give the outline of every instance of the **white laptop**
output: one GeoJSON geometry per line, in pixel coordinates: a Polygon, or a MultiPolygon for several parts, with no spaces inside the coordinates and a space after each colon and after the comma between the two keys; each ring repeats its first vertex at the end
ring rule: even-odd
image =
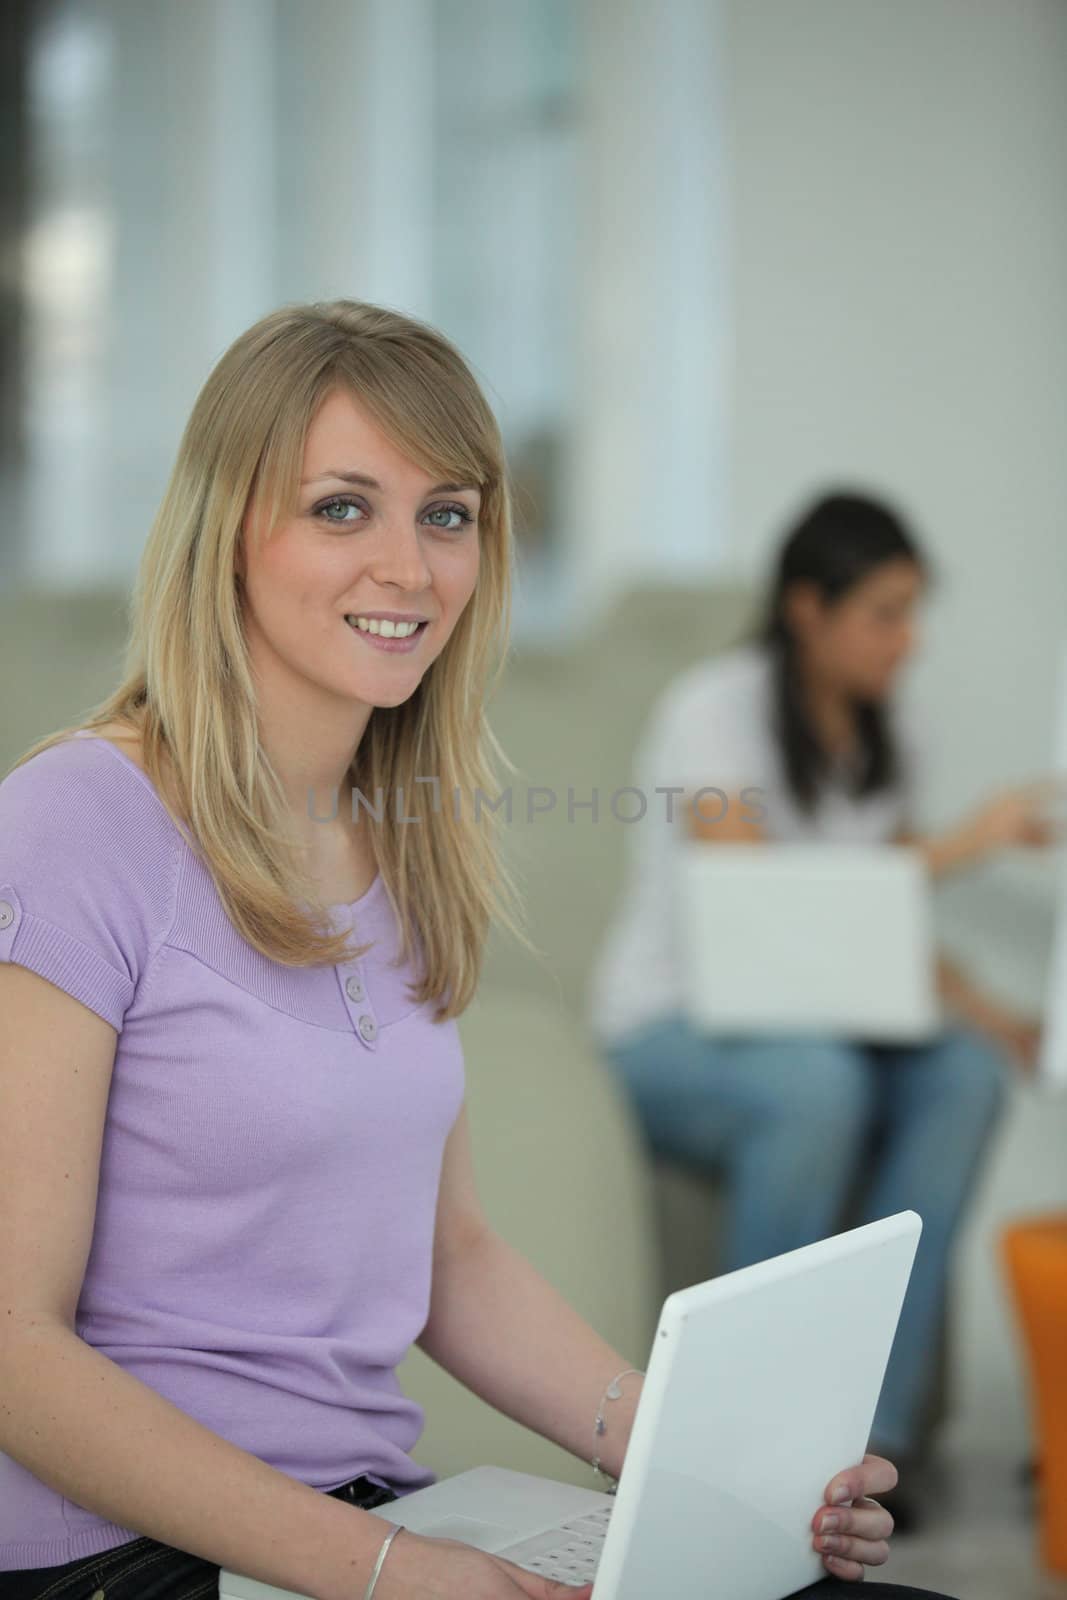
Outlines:
{"type": "Polygon", "coordinates": [[[712,1033],[757,1035],[832,1032],[874,1042],[917,1041],[935,1034],[941,1019],[936,987],[935,944],[931,895],[926,869],[916,851],[895,846],[779,844],[754,846],[681,842],[675,859],[680,961],[687,1012],[694,1024],[712,1033]]]}
{"type": "MultiPolygon", "coordinates": [[[[444,1479],[368,1513],[427,1536],[457,1539],[494,1553],[526,1569],[576,1585],[595,1579],[593,1600],[644,1600],[663,1594],[674,1600],[779,1600],[827,1575],[810,1524],[832,1477],[863,1460],[922,1225],[919,1215],[909,1210],[672,1294],[665,1300],[646,1366],[647,1374],[616,1496],[487,1465],[444,1479]]],[[[219,1600],[307,1600],[301,1596],[222,1569],[219,1600]]],[[[590,1396],[590,1440],[593,1414],[600,1396],[590,1396]]]]}

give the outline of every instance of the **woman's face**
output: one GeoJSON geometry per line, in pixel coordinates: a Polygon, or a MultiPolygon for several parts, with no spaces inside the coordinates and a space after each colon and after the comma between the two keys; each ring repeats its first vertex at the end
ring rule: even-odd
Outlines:
{"type": "Polygon", "coordinates": [[[346,391],[336,390],[322,403],[307,433],[296,510],[257,546],[249,536],[257,514],[254,504],[246,516],[238,566],[243,581],[245,625],[253,664],[272,681],[310,684],[342,701],[383,708],[406,702],[446,643],[476,587],[479,565],[479,489],[473,485],[442,484],[403,454],[346,391]],[[354,624],[384,615],[421,618],[419,629],[407,638],[374,636],[354,624]]]}
{"type": "Polygon", "coordinates": [[[897,673],[916,646],[918,634],[916,615],[924,588],[923,572],[912,562],[903,558],[885,562],[834,603],[827,605],[818,598],[804,608],[800,619],[804,645],[818,675],[852,697],[883,701],[890,693],[897,673]]]}

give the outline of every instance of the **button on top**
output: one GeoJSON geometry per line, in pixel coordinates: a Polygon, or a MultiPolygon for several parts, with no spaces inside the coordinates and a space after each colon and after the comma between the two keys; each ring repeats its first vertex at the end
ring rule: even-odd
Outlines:
{"type": "Polygon", "coordinates": [[[0,931],[10,926],[14,918],[14,910],[11,904],[5,900],[0,900],[0,931]]]}
{"type": "Polygon", "coordinates": [[[349,997],[354,1001],[361,1001],[365,996],[365,991],[363,983],[358,976],[352,975],[347,978],[345,985],[346,991],[349,997]]]}
{"type": "Polygon", "coordinates": [[[362,1014],[358,1021],[358,1029],[361,1036],[364,1040],[371,1041],[376,1037],[378,1029],[375,1019],[369,1014],[362,1014]]]}

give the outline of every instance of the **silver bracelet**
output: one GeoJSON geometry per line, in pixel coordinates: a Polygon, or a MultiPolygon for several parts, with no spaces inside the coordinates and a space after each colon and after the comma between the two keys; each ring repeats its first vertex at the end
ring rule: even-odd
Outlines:
{"type": "Polygon", "coordinates": [[[402,1525],[397,1524],[393,1526],[380,1548],[374,1569],[364,1596],[364,1600],[372,1600],[377,1581],[381,1571],[391,1543],[396,1536],[401,1531],[402,1525]]]}
{"type": "MultiPolygon", "coordinates": [[[[607,1431],[603,1413],[605,1400],[616,1399],[621,1398],[621,1391],[618,1386],[620,1379],[631,1373],[642,1376],[647,1375],[639,1369],[624,1369],[609,1384],[601,1401],[594,1424],[594,1437],[596,1441],[607,1431]]],[[[603,1471],[600,1465],[600,1456],[597,1452],[592,1459],[593,1472],[599,1476],[608,1477],[603,1471]]],[[[612,1495],[616,1493],[618,1480],[614,1480],[605,1492],[612,1495]]]]}

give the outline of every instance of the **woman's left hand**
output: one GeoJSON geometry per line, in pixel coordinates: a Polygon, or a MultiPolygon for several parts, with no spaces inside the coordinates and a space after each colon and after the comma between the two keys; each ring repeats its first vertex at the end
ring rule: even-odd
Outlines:
{"type": "Polygon", "coordinates": [[[1004,1012],[1001,1020],[987,1030],[990,1038],[998,1045],[1013,1064],[1028,1078],[1032,1079],[1036,1076],[1041,1054],[1043,1031],[1041,1023],[1004,1012]]]}
{"type": "Polygon", "coordinates": [[[825,1501],[813,1517],[814,1547],[820,1554],[829,1573],[844,1580],[861,1581],[865,1575],[864,1567],[883,1565],[889,1558],[888,1538],[894,1525],[891,1513],[869,1496],[895,1489],[898,1481],[898,1470],[889,1460],[867,1453],[862,1463],[837,1475],[826,1488],[825,1501]]]}

